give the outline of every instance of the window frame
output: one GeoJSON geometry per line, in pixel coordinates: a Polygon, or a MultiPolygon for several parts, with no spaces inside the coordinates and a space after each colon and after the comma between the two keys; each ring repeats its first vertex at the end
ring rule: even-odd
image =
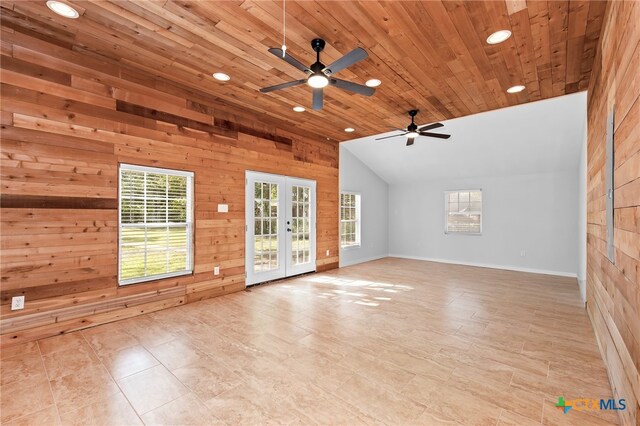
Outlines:
{"type": "Polygon", "coordinates": [[[359,248],[361,247],[361,193],[353,191],[340,191],[339,208],[339,227],[340,249],[343,250],[347,250],[359,248]],[[355,196],[356,207],[355,205],[356,219],[352,221],[350,220],[342,220],[342,210],[343,206],[342,201],[342,195],[351,195],[355,196]],[[353,222],[355,225],[355,243],[353,244],[343,245],[343,239],[342,226],[343,222],[353,222]]]}
{"type": "Polygon", "coordinates": [[[483,232],[483,204],[484,200],[482,188],[469,188],[467,189],[453,189],[444,191],[444,210],[443,208],[444,216],[444,235],[460,235],[477,236],[481,236],[483,232]],[[480,192],[481,196],[480,212],[480,228],[479,232],[468,232],[448,231],[448,223],[449,213],[448,209],[449,201],[449,195],[452,193],[459,193],[462,192],[480,192]]]}
{"type": "MultiPolygon", "coordinates": [[[[127,163],[119,163],[118,172],[118,250],[117,279],[119,287],[135,284],[188,275],[193,275],[194,271],[195,247],[195,216],[194,212],[195,208],[195,173],[191,171],[144,166],[127,163]],[[123,223],[121,222],[122,200],[122,172],[127,170],[150,173],[163,174],[173,176],[182,176],[187,178],[187,186],[186,191],[187,199],[186,206],[187,220],[183,223],[172,223],[176,226],[186,226],[187,232],[187,242],[186,247],[187,253],[187,269],[173,272],[125,279],[121,278],[123,223]]],[[[171,226],[169,221],[163,226],[171,226]]]]}

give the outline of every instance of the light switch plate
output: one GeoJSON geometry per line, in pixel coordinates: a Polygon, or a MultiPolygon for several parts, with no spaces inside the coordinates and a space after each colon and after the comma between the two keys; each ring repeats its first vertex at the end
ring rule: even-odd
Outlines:
{"type": "Polygon", "coordinates": [[[220,274],[220,268],[219,266],[215,266],[214,269],[214,275],[216,275],[216,276],[220,274]]]}
{"type": "Polygon", "coordinates": [[[216,210],[220,213],[228,213],[228,204],[218,204],[218,209],[216,210]]]}
{"type": "Polygon", "coordinates": [[[25,297],[26,296],[14,296],[16,297],[12,297],[11,311],[12,310],[19,310],[24,309],[25,297]]]}

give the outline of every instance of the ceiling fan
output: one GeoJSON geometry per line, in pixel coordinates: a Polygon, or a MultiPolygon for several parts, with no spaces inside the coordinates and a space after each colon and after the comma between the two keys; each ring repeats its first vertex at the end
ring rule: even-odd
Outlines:
{"type": "Polygon", "coordinates": [[[311,41],[311,46],[317,55],[317,59],[315,63],[308,67],[287,53],[283,53],[282,49],[278,48],[270,48],[269,52],[307,74],[307,78],[290,82],[280,84],[260,89],[260,92],[265,93],[300,85],[306,83],[313,89],[312,106],[313,110],[318,110],[322,109],[323,103],[323,88],[328,85],[332,86],[366,96],[370,96],[375,93],[375,89],[355,83],[339,79],[333,77],[333,75],[346,68],[368,57],[367,52],[361,48],[356,48],[331,64],[327,66],[320,62],[320,52],[325,48],[325,40],[317,38],[311,41]]]}
{"type": "Polygon", "coordinates": [[[441,123],[434,123],[418,127],[414,121],[415,117],[419,111],[417,110],[411,110],[407,112],[411,118],[411,122],[406,130],[400,130],[405,132],[401,134],[388,136],[375,139],[380,140],[401,136],[407,136],[407,146],[413,145],[416,137],[420,136],[433,137],[443,139],[449,139],[452,135],[427,132],[430,130],[445,126],[441,123]]]}

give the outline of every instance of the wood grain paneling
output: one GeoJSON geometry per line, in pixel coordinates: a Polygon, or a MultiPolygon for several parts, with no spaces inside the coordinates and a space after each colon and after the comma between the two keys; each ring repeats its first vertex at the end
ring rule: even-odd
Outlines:
{"type": "Polygon", "coordinates": [[[2,98],[1,195],[1,328],[3,345],[58,334],[244,289],[244,213],[245,170],[254,170],[315,179],[318,185],[317,262],[319,271],[338,267],[338,145],[321,138],[306,137],[260,121],[260,116],[249,110],[238,115],[186,86],[145,73],[128,64],[100,58],[48,39],[26,22],[13,21],[11,26],[2,26],[1,89],[2,98]],[[122,287],[117,286],[117,175],[119,162],[195,171],[195,269],[193,275],[122,287]],[[10,311],[10,297],[20,294],[27,296],[25,310],[10,311]],[[217,203],[229,204],[229,213],[217,213],[217,203]],[[221,266],[221,276],[213,277],[213,265],[221,266]]]}
{"type": "MultiPolygon", "coordinates": [[[[74,96],[73,100],[111,108],[115,99],[155,109],[161,99],[171,106],[174,93],[168,86],[163,97],[122,87],[113,88],[106,76],[98,81],[69,64],[53,66],[61,52],[64,59],[74,55],[68,49],[89,54],[97,64],[108,58],[143,69],[146,75],[129,76],[142,85],[158,76],[183,84],[199,96],[189,98],[198,105],[203,98],[225,104],[225,111],[236,116],[259,116],[263,122],[301,134],[313,134],[339,141],[383,132],[406,126],[406,110],[420,108],[420,119],[426,123],[586,90],[602,21],[605,1],[369,1],[287,1],[286,16],[288,52],[308,65],[316,60],[309,41],[320,36],[328,42],[322,59],[326,65],[358,46],[366,49],[371,57],[340,73],[342,78],[361,83],[374,76],[383,82],[373,97],[363,97],[333,88],[326,89],[323,111],[292,112],[293,105],[311,106],[310,87],[303,86],[261,95],[257,89],[301,78],[301,72],[268,53],[268,48],[282,45],[282,1],[184,1],[91,1],[70,0],[82,14],[78,20],[63,19],[49,11],[43,1],[2,1],[2,24],[7,28],[30,26],[41,39],[53,43],[51,64],[46,71],[29,59],[38,54],[23,47],[16,49],[6,69],[19,69],[35,81],[46,79],[49,93],[74,96]],[[488,45],[485,40],[492,32],[508,28],[514,35],[502,45],[488,45]],[[228,72],[232,80],[222,85],[210,76],[217,71],[228,72]],[[528,89],[518,94],[506,94],[506,89],[517,84],[524,84],[528,89]],[[344,127],[355,127],[356,133],[344,134],[344,127]],[[72,78],[73,91],[65,85],[72,78]]],[[[198,121],[197,114],[186,113],[184,105],[170,109],[158,108],[164,113],[198,121]]],[[[106,71],[115,66],[109,62],[106,71]]]]}
{"type": "MultiPolygon", "coordinates": [[[[79,20],[67,20],[50,12],[43,1],[3,1],[1,5],[1,105],[2,273],[1,304],[3,343],[37,338],[241,289],[244,284],[244,172],[249,169],[316,179],[318,183],[317,269],[337,267],[338,241],[337,221],[338,151],[334,141],[346,139],[343,127],[356,126],[356,137],[406,125],[406,109],[421,108],[423,121],[446,119],[570,93],[587,88],[604,12],[603,1],[497,2],[287,2],[288,51],[307,63],[314,61],[308,41],[320,35],[329,43],[322,59],[328,63],[357,46],[365,47],[371,57],[340,75],[346,79],[361,82],[374,76],[384,81],[373,99],[328,89],[324,110],[296,114],[290,107],[309,104],[310,94],[306,86],[271,94],[259,94],[258,88],[301,77],[291,67],[266,52],[268,47],[280,45],[282,2],[99,1],[71,1],[82,14],[79,20]],[[196,247],[194,275],[121,288],[116,286],[117,230],[117,171],[120,162],[196,171],[196,247]],[[502,45],[488,46],[484,41],[492,31],[511,28],[514,36],[502,45]],[[11,313],[6,303],[16,294],[27,295],[27,309],[11,313]],[[223,84],[209,77],[214,70],[228,72],[233,80],[223,84]],[[526,92],[507,96],[505,89],[520,82],[527,85],[526,92]],[[217,214],[216,204],[229,203],[229,213],[217,214]],[[212,277],[213,265],[221,265],[222,277],[212,277]]],[[[639,181],[633,180],[618,189],[617,208],[632,207],[639,181]]],[[[633,237],[626,236],[620,250],[629,265],[634,258],[633,237]]],[[[634,103],[627,90],[616,96],[632,115],[634,103]]],[[[618,132],[630,140],[638,136],[631,125],[620,125],[618,132]]],[[[636,63],[634,53],[623,52],[614,65],[636,63]]],[[[619,157],[636,155],[625,143],[617,148],[619,157]]],[[[629,87],[637,87],[637,81],[627,76],[629,87]]],[[[630,171],[619,171],[626,180],[630,171]]]]}
{"type": "Polygon", "coordinates": [[[588,106],[588,248],[587,295],[589,312],[616,397],[626,399],[628,409],[621,412],[624,424],[637,425],[639,421],[640,379],[640,120],[640,2],[612,2],[607,8],[589,89],[588,106]],[[605,188],[605,126],[607,114],[613,107],[615,111],[614,150],[614,228],[615,264],[610,262],[606,253],[605,188]]]}

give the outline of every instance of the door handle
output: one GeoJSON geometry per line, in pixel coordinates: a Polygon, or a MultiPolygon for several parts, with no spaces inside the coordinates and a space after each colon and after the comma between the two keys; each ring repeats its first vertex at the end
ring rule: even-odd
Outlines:
{"type": "Polygon", "coordinates": [[[287,228],[287,231],[290,232],[293,230],[291,228],[287,228]]]}

